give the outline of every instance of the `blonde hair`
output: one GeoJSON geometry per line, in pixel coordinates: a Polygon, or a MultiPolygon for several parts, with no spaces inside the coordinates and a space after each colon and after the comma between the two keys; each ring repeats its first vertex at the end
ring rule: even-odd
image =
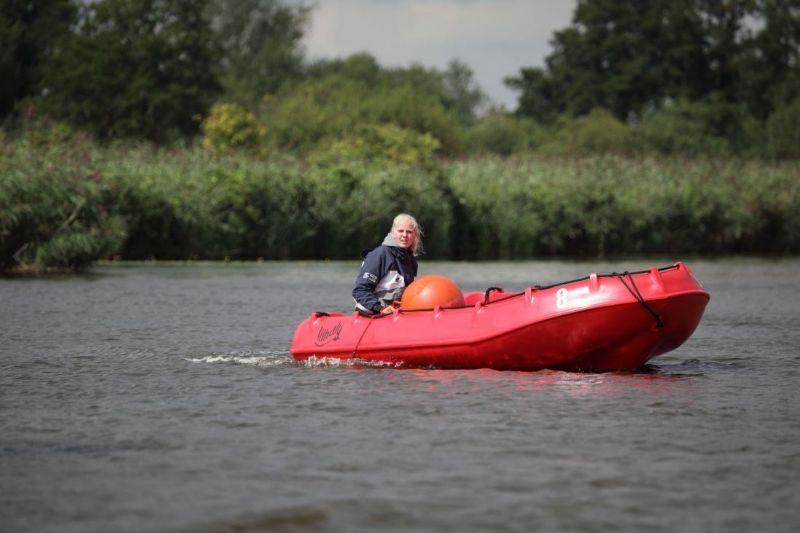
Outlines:
{"type": "Polygon", "coordinates": [[[417,221],[412,215],[405,213],[400,213],[394,217],[391,229],[394,230],[399,223],[404,220],[410,222],[415,231],[415,237],[414,242],[411,248],[412,253],[416,256],[424,253],[424,248],[422,239],[423,235],[423,231],[422,228],[417,221]]]}

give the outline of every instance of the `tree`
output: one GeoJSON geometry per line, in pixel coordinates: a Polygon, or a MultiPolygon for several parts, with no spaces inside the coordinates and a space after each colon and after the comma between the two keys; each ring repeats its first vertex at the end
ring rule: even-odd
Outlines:
{"type": "Polygon", "coordinates": [[[790,103],[794,98],[800,85],[800,0],[756,0],[756,7],[751,24],[757,29],[752,31],[743,49],[743,56],[738,66],[741,70],[742,96],[749,104],[750,112],[758,118],[763,120],[777,107],[782,107],[790,103]]]}
{"type": "Polygon", "coordinates": [[[194,133],[199,127],[199,117],[205,112],[219,88],[214,68],[219,58],[205,9],[209,0],[102,0],[83,5],[76,31],[55,50],[43,67],[44,108],[52,114],[90,131],[102,138],[133,136],[164,142],[176,136],[194,133]]]}
{"type": "Polygon", "coordinates": [[[649,135],[663,149],[683,151],[705,146],[704,151],[720,152],[720,145],[737,153],[759,151],[783,157],[796,152],[790,148],[797,137],[796,102],[797,88],[800,84],[800,0],[653,0],[645,3],[634,0],[579,0],[570,26],[554,34],[552,51],[544,68],[525,68],[505,82],[520,93],[517,114],[550,123],[561,115],[582,116],[595,107],[609,108],[620,121],[648,123],[649,135]],[[707,140],[689,147],[682,132],[691,132],[691,136],[707,140]],[[658,131],[662,124],[669,124],[669,131],[658,131]]]}
{"type": "Polygon", "coordinates": [[[211,7],[215,38],[220,44],[222,51],[222,82],[228,96],[251,108],[265,94],[275,94],[285,83],[298,80],[303,73],[303,57],[300,44],[308,19],[309,9],[302,6],[284,6],[277,0],[215,0],[211,7]]]}
{"type": "Polygon", "coordinates": [[[522,69],[520,76],[508,78],[506,84],[521,91],[519,114],[536,118],[549,117],[565,112],[581,116],[597,106],[609,109],[620,119],[625,120],[649,107],[657,107],[664,98],[693,97],[703,93],[707,77],[703,44],[703,21],[690,0],[659,0],[645,3],[634,0],[583,0],[578,3],[571,26],[555,33],[551,42],[555,50],[546,58],[546,69],[522,69]]]}
{"type": "Polygon", "coordinates": [[[741,77],[740,62],[747,44],[749,31],[745,26],[745,17],[753,15],[753,2],[749,0],[695,0],[695,9],[701,21],[704,39],[703,48],[705,62],[704,95],[720,95],[724,101],[732,103],[741,101],[741,77]]]}
{"type": "Polygon", "coordinates": [[[786,3],[775,0],[656,0],[644,3],[633,0],[581,0],[577,5],[571,26],[555,33],[552,42],[554,50],[547,58],[545,69],[522,69],[520,75],[506,80],[508,85],[521,91],[519,114],[541,116],[543,108],[580,115],[597,106],[612,110],[618,118],[625,120],[661,106],[664,101],[706,99],[712,96],[720,101],[730,103],[742,102],[746,97],[743,84],[750,75],[751,70],[768,58],[774,67],[767,70],[770,80],[758,86],[771,85],[779,76],[778,70],[786,68],[797,55],[798,0],[786,3]],[[764,21],[764,30],[754,39],[749,25],[751,21],[764,21]]]}
{"type": "Polygon", "coordinates": [[[442,96],[445,107],[453,111],[466,126],[474,122],[477,108],[486,100],[486,96],[474,80],[472,70],[467,64],[457,60],[453,60],[448,63],[447,68],[442,75],[442,96]]]}
{"type": "Polygon", "coordinates": [[[33,94],[38,83],[39,67],[55,45],[68,31],[77,14],[77,10],[71,0],[5,0],[0,8],[0,79],[4,80],[0,86],[0,117],[6,116],[13,111],[15,103],[24,98],[33,94]]]}
{"type": "Polygon", "coordinates": [[[567,107],[565,98],[559,92],[557,84],[552,75],[542,68],[522,68],[518,77],[511,76],[504,79],[505,84],[511,88],[521,92],[518,102],[516,114],[524,117],[528,117],[542,123],[552,123],[558,115],[565,112],[567,107]]]}

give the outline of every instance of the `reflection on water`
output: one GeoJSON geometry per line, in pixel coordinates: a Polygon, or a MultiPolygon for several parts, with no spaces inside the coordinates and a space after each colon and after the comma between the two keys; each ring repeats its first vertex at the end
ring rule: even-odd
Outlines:
{"type": "MultiPolygon", "coordinates": [[[[633,373],[502,372],[399,369],[336,361],[294,362],[287,351],[295,326],[313,310],[351,311],[350,288],[358,263],[273,263],[246,265],[146,266],[102,267],[85,276],[0,279],[0,522],[7,531],[437,531],[451,529],[483,531],[732,531],[777,530],[800,522],[796,495],[800,489],[800,401],[797,394],[800,294],[796,278],[800,260],[749,260],[691,261],[687,263],[713,296],[699,328],[685,345],[633,373]]],[[[644,269],[673,261],[483,263],[475,264],[422,261],[420,274],[446,274],[468,291],[499,285],[510,291],[604,272],[644,269]]]]}

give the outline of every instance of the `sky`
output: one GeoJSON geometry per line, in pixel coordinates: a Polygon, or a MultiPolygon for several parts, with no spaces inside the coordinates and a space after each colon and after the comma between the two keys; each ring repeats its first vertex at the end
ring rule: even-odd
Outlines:
{"type": "Polygon", "coordinates": [[[545,57],[551,53],[550,40],[554,32],[569,25],[576,0],[310,0],[304,4],[312,7],[311,20],[303,42],[309,60],[342,58],[358,52],[369,52],[384,67],[407,67],[414,63],[443,70],[451,60],[458,59],[472,68],[474,80],[495,104],[504,106],[509,110],[515,109],[519,93],[506,87],[503,82],[504,77],[517,75],[522,67],[543,67],[545,57]]]}

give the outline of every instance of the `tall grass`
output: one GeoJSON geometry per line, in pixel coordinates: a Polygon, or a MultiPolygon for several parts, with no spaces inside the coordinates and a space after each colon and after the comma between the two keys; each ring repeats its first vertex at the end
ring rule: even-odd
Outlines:
{"type": "Polygon", "coordinates": [[[292,259],[357,258],[362,249],[379,243],[397,211],[412,212],[426,227],[426,246],[432,259],[471,259],[526,258],[549,256],[600,256],[635,253],[695,254],[700,253],[798,253],[800,244],[800,161],[779,162],[610,156],[489,158],[433,164],[404,165],[399,163],[349,160],[313,164],[278,153],[265,159],[242,152],[216,158],[198,147],[158,151],[146,146],[100,146],[74,140],[68,144],[7,143],[0,154],[0,270],[22,262],[47,266],[81,267],[100,257],[179,259],[292,259]]]}
{"type": "Polygon", "coordinates": [[[98,258],[111,254],[123,246],[125,234],[125,219],[113,210],[117,193],[112,183],[104,179],[96,170],[93,149],[82,145],[41,144],[28,141],[4,146],[0,152],[0,271],[17,266],[43,266],[75,269],[87,266],[98,258]]]}
{"type": "Polygon", "coordinates": [[[449,182],[455,195],[468,209],[467,232],[474,235],[470,257],[532,257],[545,255],[592,256],[633,253],[797,253],[800,248],[800,162],[771,163],[720,159],[640,158],[635,159],[605,156],[578,158],[538,158],[507,160],[487,159],[453,164],[449,182]]]}
{"type": "Polygon", "coordinates": [[[225,257],[251,259],[351,258],[385,233],[393,216],[400,210],[412,210],[438,223],[431,236],[436,248],[446,251],[450,219],[445,183],[441,177],[423,168],[399,166],[375,167],[357,162],[322,168],[309,166],[297,159],[277,158],[265,161],[241,155],[213,158],[198,149],[154,155],[138,152],[120,160],[108,161],[102,175],[120,191],[117,210],[128,222],[128,238],[119,253],[128,258],[156,257],[165,259],[200,258],[218,259],[225,257]]]}

